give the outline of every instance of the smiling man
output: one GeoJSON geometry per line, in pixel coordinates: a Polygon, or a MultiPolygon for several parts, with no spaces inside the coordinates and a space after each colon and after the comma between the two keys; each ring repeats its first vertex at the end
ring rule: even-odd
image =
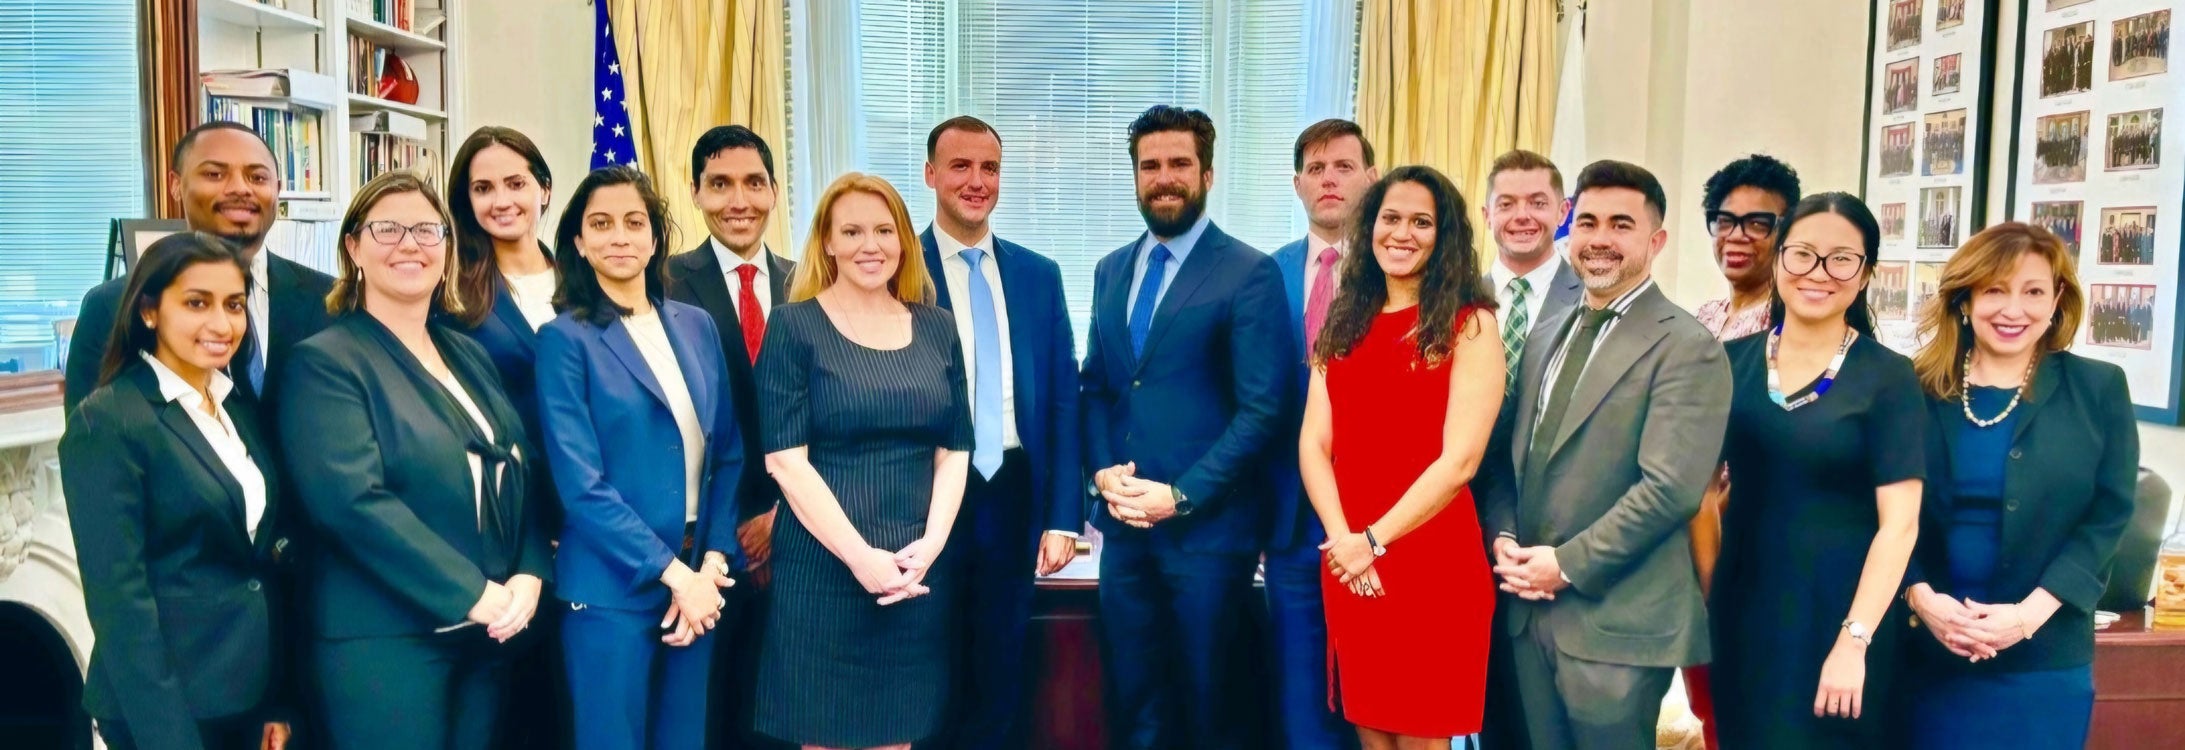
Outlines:
{"type": "MultiPolygon", "coordinates": [[[[250,267],[249,325],[241,347],[229,366],[238,389],[262,405],[261,415],[270,419],[270,407],[275,401],[266,394],[277,382],[277,373],[290,347],[326,327],[330,319],[323,303],[333,284],[332,277],[266,251],[265,242],[277,216],[277,198],[281,188],[280,171],[268,146],[254,131],[236,122],[212,121],[193,128],[177,141],[170,155],[169,189],[182,199],[184,219],[190,229],[218,235],[234,247],[250,267]]],[[[65,408],[71,410],[97,386],[98,372],[127,280],[125,275],[95,286],[83,299],[65,370],[65,408]]]]}

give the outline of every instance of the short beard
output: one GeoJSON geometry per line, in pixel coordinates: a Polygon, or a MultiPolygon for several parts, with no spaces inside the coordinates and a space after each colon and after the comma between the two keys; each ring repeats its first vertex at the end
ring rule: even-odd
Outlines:
{"type": "Polygon", "coordinates": [[[1138,208],[1150,231],[1155,237],[1174,238],[1190,230],[1203,215],[1205,207],[1205,197],[1204,193],[1193,194],[1188,191],[1183,195],[1184,201],[1174,220],[1162,219],[1150,205],[1149,199],[1142,196],[1138,202],[1138,208]]]}
{"type": "Polygon", "coordinates": [[[261,248],[262,244],[268,233],[267,231],[260,231],[255,233],[220,235],[221,239],[228,243],[237,252],[243,255],[246,259],[261,248]]]}

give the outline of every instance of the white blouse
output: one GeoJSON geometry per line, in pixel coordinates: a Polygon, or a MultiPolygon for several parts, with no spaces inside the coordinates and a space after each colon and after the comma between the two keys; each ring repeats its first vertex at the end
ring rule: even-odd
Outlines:
{"type": "Polygon", "coordinates": [[[157,378],[162,397],[171,403],[180,403],[192,422],[210,445],[227,471],[244,491],[246,530],[253,542],[266,505],[267,489],[263,474],[253,461],[236,428],[222,406],[233,389],[233,381],[219,370],[211,373],[210,393],[217,403],[209,412],[205,407],[203,395],[150,353],[140,351],[140,356],[151,365],[157,378]]]}

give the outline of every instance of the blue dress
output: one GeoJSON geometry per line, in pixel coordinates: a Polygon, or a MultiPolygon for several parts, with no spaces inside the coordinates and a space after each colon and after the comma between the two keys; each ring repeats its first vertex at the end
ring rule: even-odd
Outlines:
{"type": "MultiPolygon", "coordinates": [[[[2090,665],[2053,670],[2009,672],[1991,669],[1996,662],[1966,663],[1959,660],[1941,669],[1929,669],[1909,696],[1908,746],[1922,748],[2063,748],[2085,746],[2094,697],[2090,665]]],[[[1961,418],[1941,428],[1955,430],[1950,459],[1954,493],[1945,543],[1949,562],[1949,591],[1937,590],[1954,598],[1993,603],[1989,587],[1999,556],[2005,469],[2018,416],[2014,413],[1985,429],[1961,418]]],[[[1975,386],[1970,391],[1973,412],[1985,418],[2003,411],[2016,389],[1975,386]]]]}

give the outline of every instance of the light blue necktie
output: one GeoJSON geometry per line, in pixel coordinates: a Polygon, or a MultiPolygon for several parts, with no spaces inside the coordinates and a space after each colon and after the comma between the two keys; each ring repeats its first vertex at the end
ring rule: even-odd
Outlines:
{"type": "Polygon", "coordinates": [[[1129,316],[1129,327],[1133,349],[1134,359],[1141,357],[1150,331],[1151,320],[1155,312],[1161,286],[1165,278],[1166,264],[1172,256],[1165,244],[1157,244],[1150,254],[1149,260],[1140,284],[1139,290],[1129,316]]]}
{"type": "Polygon", "coordinates": [[[1002,380],[999,334],[993,295],[981,268],[984,251],[978,248],[967,248],[961,253],[969,268],[969,301],[973,324],[975,374],[973,414],[975,444],[971,463],[984,479],[991,480],[1001,467],[1003,460],[1003,425],[1002,380]]]}

